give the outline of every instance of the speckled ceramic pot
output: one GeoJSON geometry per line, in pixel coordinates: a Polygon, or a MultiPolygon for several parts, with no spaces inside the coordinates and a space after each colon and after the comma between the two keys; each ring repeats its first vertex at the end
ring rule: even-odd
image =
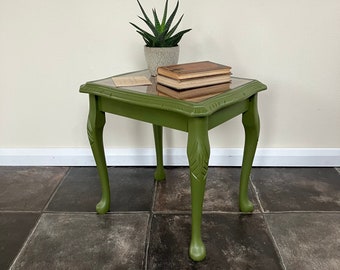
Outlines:
{"type": "Polygon", "coordinates": [[[145,57],[147,64],[152,76],[156,76],[157,74],[157,68],[160,66],[173,65],[178,63],[179,55],[179,46],[171,47],[149,47],[145,46],[144,49],[145,57]]]}

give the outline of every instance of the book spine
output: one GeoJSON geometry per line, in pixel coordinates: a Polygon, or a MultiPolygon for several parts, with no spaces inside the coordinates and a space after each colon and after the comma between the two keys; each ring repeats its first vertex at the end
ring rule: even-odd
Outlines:
{"type": "Polygon", "coordinates": [[[157,78],[157,82],[166,86],[172,87],[176,89],[181,90],[199,87],[207,86],[217,84],[230,82],[232,78],[228,75],[221,75],[205,77],[197,79],[191,79],[178,81],[170,78],[158,75],[157,78]]]}
{"type": "Polygon", "coordinates": [[[219,93],[224,92],[230,89],[230,83],[226,83],[222,84],[219,84],[206,87],[196,88],[183,91],[177,91],[167,87],[160,84],[157,85],[157,89],[158,91],[175,98],[182,99],[192,98],[201,96],[205,96],[209,94],[215,94],[219,93]]]}
{"type": "Polygon", "coordinates": [[[164,76],[168,78],[174,79],[179,81],[193,79],[205,77],[207,77],[219,75],[231,75],[231,74],[230,70],[217,70],[198,72],[194,73],[180,74],[173,72],[164,68],[159,68],[158,72],[158,75],[160,75],[164,76]]]}

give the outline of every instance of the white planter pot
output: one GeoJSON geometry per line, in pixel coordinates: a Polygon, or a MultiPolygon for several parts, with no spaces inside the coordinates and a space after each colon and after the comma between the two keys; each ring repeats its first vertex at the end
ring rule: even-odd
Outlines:
{"type": "Polygon", "coordinates": [[[178,63],[179,55],[179,46],[171,47],[149,47],[145,46],[144,49],[145,57],[148,67],[149,70],[152,76],[156,76],[157,74],[157,68],[161,66],[173,65],[178,63]]]}

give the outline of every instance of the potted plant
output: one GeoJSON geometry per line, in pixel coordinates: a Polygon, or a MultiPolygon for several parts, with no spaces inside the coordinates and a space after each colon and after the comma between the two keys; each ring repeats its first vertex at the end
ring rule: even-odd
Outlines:
{"type": "Polygon", "coordinates": [[[173,22],[179,7],[179,0],[177,2],[175,9],[171,13],[169,17],[167,16],[168,10],[168,0],[166,0],[163,13],[162,20],[160,21],[156,11],[156,9],[152,9],[153,17],[153,23],[144,10],[139,0],[137,1],[144,17],[138,16],[149,28],[151,32],[146,31],[135,24],[130,22],[137,30],[136,30],[142,37],[145,42],[144,52],[147,64],[152,76],[157,76],[157,67],[167,65],[177,64],[179,55],[179,48],[178,44],[184,34],[190,31],[191,29],[183,30],[175,34],[175,32],[181,21],[184,15],[180,17],[176,24],[172,27],[173,22]]]}

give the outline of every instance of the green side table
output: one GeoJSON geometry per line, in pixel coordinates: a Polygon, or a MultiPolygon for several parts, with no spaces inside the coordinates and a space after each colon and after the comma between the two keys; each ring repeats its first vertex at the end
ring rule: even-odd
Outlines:
{"type": "Polygon", "coordinates": [[[104,79],[86,83],[80,87],[80,92],[89,94],[89,111],[87,127],[88,136],[100,178],[102,191],[102,198],[95,208],[100,215],[109,211],[110,201],[110,192],[108,175],[103,144],[103,128],[105,124],[105,113],[110,113],[146,122],[153,124],[157,164],[154,176],[157,181],[165,180],[165,174],[163,166],[163,157],[162,126],[188,132],[187,153],[190,171],[192,215],[192,227],[189,254],[192,260],[197,261],[203,260],[207,254],[201,238],[202,209],[210,152],[208,131],[236,116],[242,114],[242,121],[245,131],[245,142],[239,190],[239,207],[242,212],[253,212],[253,206],[248,197],[248,183],[258,139],[260,126],[257,105],[257,92],[267,89],[265,85],[256,80],[237,78],[232,78],[230,90],[199,102],[184,101],[158,95],[156,88],[155,78],[150,76],[147,70],[130,73],[122,76],[147,76],[152,82],[151,86],[139,86],[119,88],[115,86],[111,78],[104,79]]]}

